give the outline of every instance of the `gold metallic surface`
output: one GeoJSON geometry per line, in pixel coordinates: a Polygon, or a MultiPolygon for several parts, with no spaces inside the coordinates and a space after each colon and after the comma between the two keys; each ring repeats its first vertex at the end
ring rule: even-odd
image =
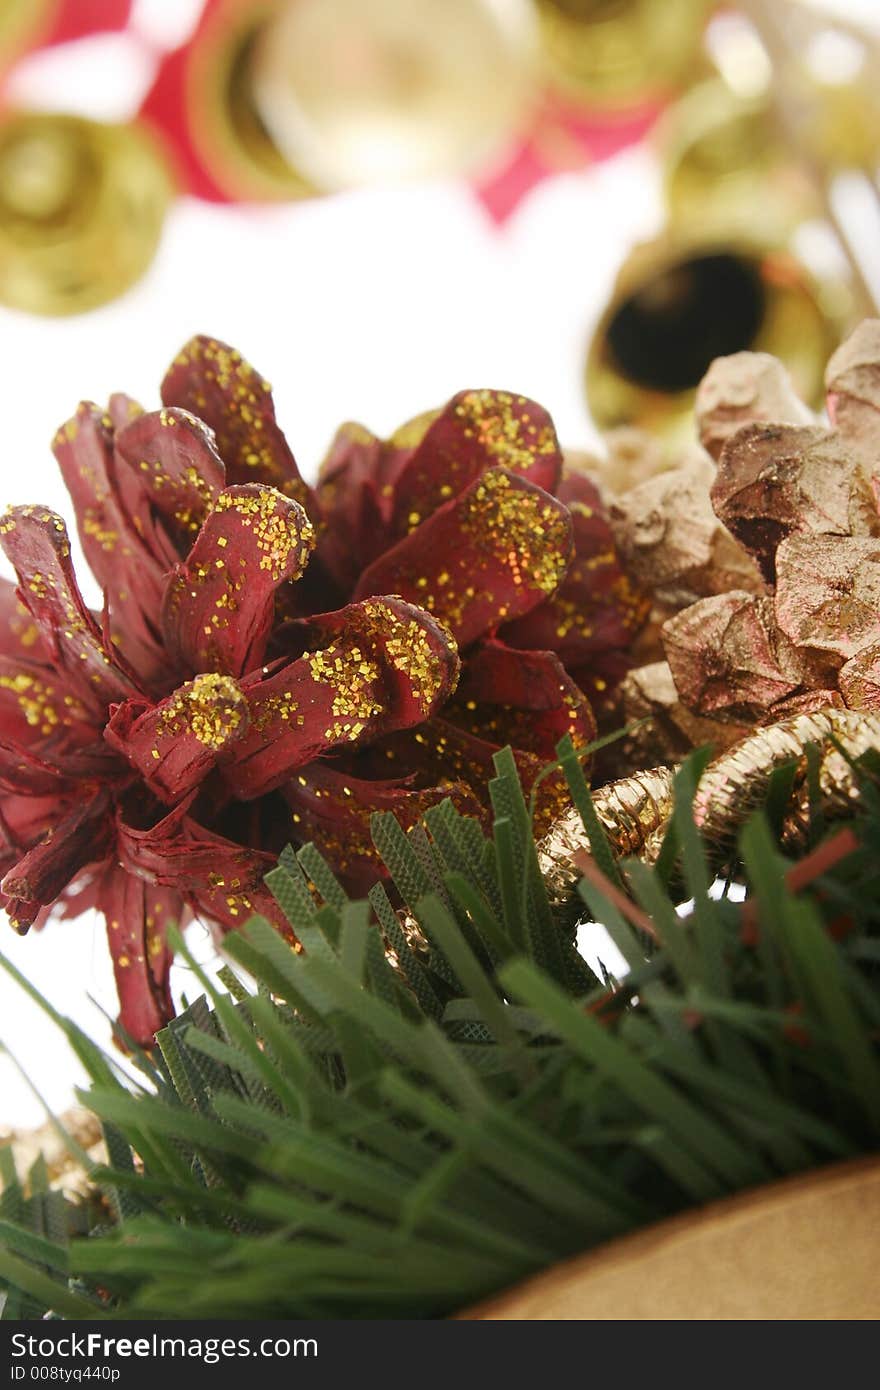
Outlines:
{"type": "Polygon", "coordinates": [[[615,543],[628,575],[660,600],[677,608],[705,595],[738,588],[760,593],[764,586],[754,561],[731,534],[713,510],[709,495],[715,472],[708,456],[691,460],[686,466],[663,471],[630,489],[610,504],[609,513],[615,543]]]}
{"type": "Polygon", "coordinates": [[[66,115],[10,112],[0,122],[0,303],[35,314],[57,315],[78,313],[108,302],[131,286],[147,269],[156,250],[172,189],[168,171],[156,146],[145,132],[128,125],[108,125],[66,115]]]}
{"type": "Polygon", "coordinates": [[[767,244],[744,232],[739,224],[726,236],[718,226],[707,235],[670,230],[658,240],[638,246],[621,268],[609,304],[594,335],[586,361],[585,386],[592,419],[601,430],[634,424],[676,443],[690,436],[696,389],[714,358],[747,350],[769,353],[785,362],[799,397],[818,405],[823,397],[823,366],[853,317],[853,300],[844,281],[817,278],[784,244],[767,244]],[[621,313],[656,328],[663,346],[654,353],[655,363],[670,363],[684,349],[693,365],[671,384],[647,377],[634,366],[631,353],[634,335],[628,331],[626,347],[614,346],[615,325],[620,334],[621,313]],[[754,326],[744,337],[728,316],[745,293],[755,300],[754,326]],[[712,287],[721,267],[729,285],[724,297],[712,287]]]}
{"type": "Polygon", "coordinates": [[[756,422],[799,425],[815,424],[815,417],[795,394],[790,375],[781,362],[765,353],[741,352],[715,360],[698,388],[695,404],[695,421],[701,444],[717,462],[727,441],[745,424],[756,422]]]}
{"type": "Polygon", "coordinates": [[[200,157],[216,183],[233,199],[273,200],[284,201],[313,194],[314,187],[280,150],[261,114],[256,92],[266,33],[280,10],[286,8],[282,0],[257,0],[243,5],[240,0],[225,0],[210,17],[198,45],[194,49],[187,75],[186,94],[190,132],[200,157]]]}
{"type": "Polygon", "coordinates": [[[520,0],[444,0],[426,7],[404,0],[291,0],[276,7],[276,17],[265,28],[255,52],[254,89],[257,108],[280,149],[321,188],[331,189],[385,180],[395,181],[468,171],[512,140],[532,99],[533,29],[531,8],[520,0]]]}
{"type": "MultiPolygon", "coordinates": [[[[843,709],[827,709],[782,720],[745,737],[709,764],[700,780],[693,803],[694,818],[716,863],[722,864],[748,814],[764,804],[772,772],[791,762],[796,766],[795,782],[783,824],[783,842],[790,847],[803,845],[809,826],[809,790],[807,784],[807,746],[818,748],[820,807],[826,817],[846,815],[858,798],[858,787],[850,763],[872,749],[880,754],[880,714],[843,709]]],[[[675,768],[659,767],[610,784],[593,792],[594,805],[616,854],[656,861],[673,807],[672,788],[675,768]]],[[[577,854],[590,850],[590,842],[577,811],[572,807],[563,814],[539,843],[539,862],[552,902],[558,905],[567,902],[581,876],[573,861],[577,854]]]]}
{"type": "Polygon", "coordinates": [[[880,519],[871,486],[860,461],[839,432],[826,430],[822,426],[756,422],[744,425],[724,447],[711,490],[711,502],[715,512],[757,562],[770,584],[776,580],[782,543],[790,536],[867,538],[880,535],[880,519]]]}
{"type": "MultiPolygon", "coordinates": [[[[827,366],[825,379],[829,406],[836,429],[844,436],[847,447],[858,457],[869,476],[880,473],[880,323],[878,317],[863,320],[832,356],[827,366]]],[[[880,490],[875,489],[876,496],[880,497],[880,490]]]]}
{"type": "Polygon", "coordinates": [[[704,29],[715,0],[590,0],[537,0],[545,67],[552,82],[587,104],[612,107],[662,100],[692,78],[695,66],[700,62],[704,29]]]}
{"type": "MultiPolygon", "coordinates": [[[[696,823],[708,842],[722,851],[730,845],[749,814],[765,801],[769,779],[776,768],[796,761],[798,790],[802,791],[806,775],[806,747],[813,744],[820,753],[819,783],[823,809],[827,815],[850,807],[858,794],[852,769],[835,745],[839,745],[854,760],[871,749],[880,751],[880,716],[859,711],[831,709],[788,719],[761,729],[708,766],[697,788],[693,806],[696,823]]],[[[797,822],[788,822],[788,838],[792,838],[799,820],[797,791],[790,807],[797,822]]],[[[648,858],[660,844],[656,836],[649,840],[645,850],[648,858]]]]}
{"type": "Polygon", "coordinates": [[[611,748],[620,750],[620,771],[678,762],[695,748],[707,746],[719,753],[748,734],[751,727],[741,723],[698,715],[681,702],[667,661],[659,660],[632,669],[624,678],[619,688],[618,706],[622,723],[634,727],[630,733],[611,748]]]}
{"type": "Polygon", "coordinates": [[[60,0],[0,0],[0,66],[5,68],[48,29],[60,0]]]}
{"type": "Polygon", "coordinates": [[[760,195],[762,232],[782,237],[815,211],[815,200],[806,181],[775,129],[767,94],[739,95],[720,77],[698,83],[666,112],[655,133],[655,143],[662,161],[665,204],[672,222],[679,225],[710,223],[728,227],[753,216],[756,199],[760,195]]]}
{"type": "MultiPolygon", "coordinates": [[[[616,854],[623,856],[639,855],[653,832],[665,824],[672,810],[672,790],[674,768],[659,767],[640,772],[609,784],[593,793],[594,805],[600,821],[616,854]]],[[[560,905],[568,900],[574,887],[582,876],[574,861],[576,855],[590,850],[590,841],[577,810],[571,805],[557,820],[538,844],[538,862],[552,903],[560,905]]]]}

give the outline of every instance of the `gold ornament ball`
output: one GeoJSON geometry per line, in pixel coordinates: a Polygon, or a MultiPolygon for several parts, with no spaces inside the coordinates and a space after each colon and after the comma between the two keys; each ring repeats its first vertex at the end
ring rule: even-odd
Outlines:
{"type": "Polygon", "coordinates": [[[153,259],[173,189],[167,168],[150,136],[133,126],[105,124],[54,113],[12,112],[0,122],[0,302],[12,308],[43,315],[66,315],[86,311],[114,299],[141,277],[153,259]]]}

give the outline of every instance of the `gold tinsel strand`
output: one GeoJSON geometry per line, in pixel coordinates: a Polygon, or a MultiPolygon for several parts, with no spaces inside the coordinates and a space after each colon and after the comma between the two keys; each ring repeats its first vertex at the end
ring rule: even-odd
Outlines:
{"type": "MultiPolygon", "coordinates": [[[[783,823],[783,840],[790,848],[803,844],[809,827],[809,791],[806,784],[808,746],[815,745],[819,756],[818,778],[821,810],[827,817],[844,813],[859,796],[851,762],[871,750],[880,752],[880,714],[830,708],[823,711],[795,716],[761,729],[736,744],[709,764],[700,780],[694,800],[694,818],[716,863],[721,864],[748,815],[764,801],[773,771],[791,762],[797,763],[794,787],[783,823]]],[[[614,782],[592,793],[596,811],[616,854],[656,861],[673,808],[672,789],[676,768],[661,766],[614,782]]],[[[590,851],[590,841],[577,810],[571,806],[538,844],[539,863],[554,904],[566,902],[582,875],[574,862],[577,854],[590,851]]]]}
{"type": "MultiPolygon", "coordinates": [[[[626,856],[639,855],[652,833],[665,824],[673,808],[672,791],[675,768],[658,767],[639,772],[606,785],[593,794],[594,805],[599,819],[616,854],[626,856]]],[[[590,851],[590,841],[578,811],[572,805],[557,820],[538,844],[538,862],[552,902],[559,905],[568,900],[574,887],[583,875],[574,863],[576,855],[590,851]]]]}

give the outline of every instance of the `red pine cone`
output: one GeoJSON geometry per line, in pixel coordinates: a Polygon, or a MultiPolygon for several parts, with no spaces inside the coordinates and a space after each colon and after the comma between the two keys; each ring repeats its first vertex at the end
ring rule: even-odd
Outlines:
{"type": "MultiPolygon", "coordinates": [[[[53,447],[74,504],[83,551],[105,595],[102,614],[88,611],[77,588],[63,519],[42,507],[12,507],[0,523],[0,541],[19,578],[0,589],[0,788],[4,905],[17,928],[96,906],[106,917],[125,1030],[147,1045],[171,1013],[167,926],[196,914],[225,932],[257,909],[286,930],[262,879],[286,841],[314,839],[352,889],[361,890],[379,873],[368,835],[371,812],[391,808],[408,825],[447,794],[478,815],[494,750],[511,742],[528,786],[566,731],[583,744],[596,730],[588,694],[616,681],[646,607],[620,570],[597,493],[585,476],[564,473],[552,422],[535,403],[502,392],[464,391],[436,415],[408,425],[386,444],[355,425],[340,430],[314,491],[305,484],[275,419],[269,387],[239,354],[212,339],[196,338],[178,356],[162,384],[163,410],[146,413],[126,396],[113,396],[107,411],[85,403],[56,436],[53,447]]],[[[545,808],[559,792],[544,782],[545,808]]]]}

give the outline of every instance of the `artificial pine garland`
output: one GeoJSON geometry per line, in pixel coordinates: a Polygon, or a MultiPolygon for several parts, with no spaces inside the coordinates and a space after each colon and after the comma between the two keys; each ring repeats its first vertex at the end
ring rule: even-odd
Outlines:
{"type": "Polygon", "coordinates": [[[571,905],[553,908],[539,867],[529,810],[509,751],[499,755],[489,792],[495,815],[492,837],[447,801],[407,834],[390,815],[373,818],[374,842],[407,909],[396,911],[384,886],[353,902],[314,847],[285,852],[269,886],[306,953],[297,955],[267,921],[256,918],[225,939],[228,953],[257,984],[253,993],[227,968],[220,988],[188,958],[206,993],[160,1033],[157,1052],[137,1055],[144,1083],[134,1088],[70,1021],[56,1017],[93,1081],[82,1101],[104,1122],[109,1164],[91,1168],[92,1200],[73,1204],[49,1190],[40,1164],[19,1180],[5,1156],[0,1243],[5,1318],[53,1313],[63,1317],[430,1317],[444,1315],[576,1252],[694,1205],[879,1148],[880,1140],[880,763],[871,752],[854,763],[851,817],[829,832],[817,803],[805,855],[796,864],[783,857],[777,839],[795,768],[777,768],[762,806],[743,827],[729,873],[749,889],[744,903],[716,890],[710,859],[691,812],[701,760],[689,758],[677,777],[673,815],[657,866],[616,858],[600,827],[574,748],[565,741],[559,758],[594,850],[580,887],[581,913],[604,923],[630,968],[623,981],[594,977],[574,948],[571,905]],[[673,881],[683,884],[691,906],[677,912],[673,881]]]}

